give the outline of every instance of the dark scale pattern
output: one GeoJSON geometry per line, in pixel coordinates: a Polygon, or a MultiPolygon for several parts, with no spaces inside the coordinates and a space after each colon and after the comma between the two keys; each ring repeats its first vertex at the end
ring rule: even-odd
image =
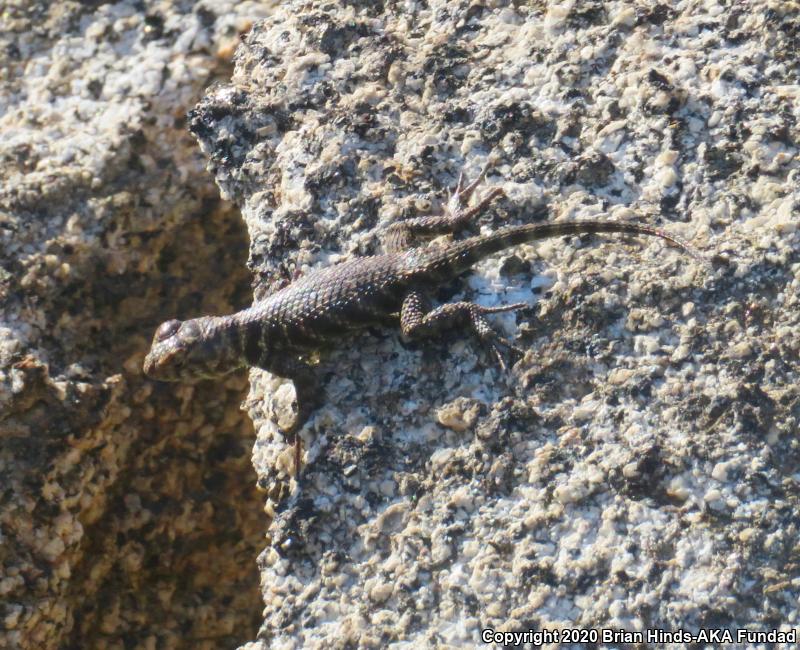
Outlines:
{"type": "Polygon", "coordinates": [[[313,271],[299,280],[238,315],[241,319],[280,324],[270,332],[268,348],[284,350],[303,349],[313,344],[332,340],[354,329],[385,321],[390,315],[399,311],[405,291],[405,281],[402,273],[398,271],[398,262],[403,256],[396,254],[355,259],[330,267],[313,271]]]}
{"type": "Polygon", "coordinates": [[[409,338],[432,336],[451,326],[466,326],[491,348],[503,366],[501,347],[516,349],[496,335],[485,315],[523,307],[519,304],[490,309],[467,302],[452,303],[430,310],[425,294],[471,268],[477,261],[509,247],[546,238],[587,233],[624,233],[658,237],[699,259],[703,259],[686,244],[660,230],[635,224],[597,221],[511,226],[485,236],[474,237],[440,246],[410,247],[420,238],[462,230],[502,190],[494,189],[475,205],[467,209],[466,203],[484,174],[467,186],[461,178],[442,215],[416,218],[393,225],[383,240],[388,253],[352,260],[312,272],[246,310],[227,317],[205,317],[183,322],[169,321],[158,329],[143,369],[155,379],[176,380],[221,374],[249,364],[295,380],[299,413],[293,428],[299,427],[317,405],[321,395],[313,369],[302,360],[303,355],[328,342],[336,342],[351,331],[399,318],[402,333],[409,338]]]}

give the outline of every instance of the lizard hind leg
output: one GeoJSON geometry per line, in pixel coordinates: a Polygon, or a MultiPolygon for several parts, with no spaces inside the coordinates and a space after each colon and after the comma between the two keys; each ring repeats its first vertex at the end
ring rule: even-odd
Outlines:
{"type": "Polygon", "coordinates": [[[503,350],[522,356],[525,352],[498,335],[485,316],[491,314],[516,310],[526,307],[527,303],[517,303],[496,307],[484,307],[471,302],[458,302],[446,304],[428,311],[428,303],[421,293],[413,291],[407,294],[401,309],[401,333],[410,340],[438,335],[445,329],[461,326],[468,328],[484,343],[490,348],[503,372],[507,370],[503,350]]]}
{"type": "Polygon", "coordinates": [[[482,212],[497,197],[504,195],[502,188],[497,187],[493,188],[473,206],[468,206],[469,201],[475,190],[483,181],[489,166],[488,163],[471,183],[465,183],[463,172],[459,177],[456,187],[449,195],[443,214],[408,219],[391,225],[382,238],[384,249],[388,252],[399,252],[414,247],[422,239],[439,235],[459,232],[471,224],[475,216],[482,212]]]}

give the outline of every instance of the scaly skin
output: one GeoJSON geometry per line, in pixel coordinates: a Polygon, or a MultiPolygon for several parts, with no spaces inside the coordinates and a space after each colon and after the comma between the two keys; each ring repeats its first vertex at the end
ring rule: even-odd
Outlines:
{"type": "Polygon", "coordinates": [[[315,270],[249,308],[228,316],[206,316],[185,321],[171,320],[162,324],[156,331],[151,349],[145,360],[144,371],[149,377],[164,381],[187,381],[216,377],[246,366],[258,367],[294,380],[299,411],[291,432],[299,428],[318,404],[320,392],[312,368],[300,359],[325,343],[337,341],[356,330],[398,319],[403,335],[412,339],[433,335],[457,324],[467,325],[483,341],[487,343],[503,366],[500,346],[514,348],[495,334],[484,315],[524,307],[524,303],[489,309],[469,302],[450,303],[428,311],[425,296],[439,286],[464,273],[482,259],[510,247],[547,238],[590,233],[621,233],[658,237],[698,259],[704,259],[688,245],[658,229],[629,223],[588,220],[574,222],[508,226],[488,235],[474,237],[441,246],[412,247],[415,238],[462,230],[501,190],[495,189],[471,209],[466,204],[484,174],[466,187],[461,179],[443,215],[408,220],[391,226],[385,239],[386,254],[352,259],[330,267],[315,270]]]}

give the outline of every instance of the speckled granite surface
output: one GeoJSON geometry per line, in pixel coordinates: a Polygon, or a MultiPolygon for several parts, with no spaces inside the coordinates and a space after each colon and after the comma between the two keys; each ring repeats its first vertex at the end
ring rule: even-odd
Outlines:
{"type": "Polygon", "coordinates": [[[441,289],[440,300],[462,295],[485,302],[528,300],[532,309],[500,323],[529,352],[509,376],[487,366],[488,356],[467,339],[404,346],[395,332],[367,335],[321,356],[329,400],[302,432],[307,450],[301,491],[289,479],[292,455],[274,424],[292,398],[289,386],[253,370],[247,406],[259,437],[252,457],[262,485],[277,502],[270,543],[259,556],[265,608],[261,633],[247,648],[382,647],[476,647],[483,629],[610,628],[634,631],[749,627],[755,630],[796,629],[800,579],[798,551],[798,296],[800,240],[797,233],[798,45],[800,30],[796,2],[729,3],[692,0],[672,3],[574,2],[288,3],[252,30],[237,54],[232,80],[209,91],[190,120],[224,195],[241,206],[251,239],[249,264],[262,294],[306,268],[376,249],[377,233],[390,222],[434,206],[462,168],[474,174],[491,154],[497,163],[486,184],[503,186],[509,197],[486,215],[482,225],[601,216],[657,224],[690,241],[716,262],[708,270],[656,242],[609,238],[558,240],[513,251],[481,264],[472,278],[441,289]]]}
{"type": "Polygon", "coordinates": [[[154,327],[169,315],[237,308],[249,301],[245,234],[238,213],[220,200],[202,155],[186,128],[185,114],[215,78],[230,78],[230,61],[241,32],[268,11],[265,4],[221,2],[8,2],[0,8],[0,453],[0,648],[230,648],[255,635],[260,609],[255,559],[266,526],[250,463],[253,427],[239,408],[247,378],[235,377],[223,385],[167,388],[143,381],[140,365],[154,327]]]}

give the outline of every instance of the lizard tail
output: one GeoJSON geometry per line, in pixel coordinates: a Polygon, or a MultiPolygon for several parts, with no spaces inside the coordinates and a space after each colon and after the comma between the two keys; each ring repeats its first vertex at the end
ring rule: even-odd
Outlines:
{"type": "Polygon", "coordinates": [[[608,233],[636,234],[657,237],[706,264],[705,259],[688,244],[658,228],[623,222],[584,220],[585,221],[536,224],[504,227],[491,234],[484,236],[478,236],[454,243],[442,250],[430,252],[430,259],[426,260],[429,267],[456,274],[466,271],[481,259],[510,247],[539,240],[562,236],[581,234],[608,233]]]}

